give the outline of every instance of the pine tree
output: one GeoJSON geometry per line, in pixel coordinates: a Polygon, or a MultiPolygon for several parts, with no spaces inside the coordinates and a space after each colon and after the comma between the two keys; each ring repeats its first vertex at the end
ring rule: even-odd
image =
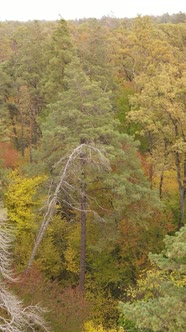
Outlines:
{"type": "MultiPolygon", "coordinates": [[[[88,193],[89,191],[102,193],[104,197],[103,203],[109,216],[114,208],[113,217],[107,217],[113,220],[121,218],[122,213],[126,213],[127,206],[143,199],[148,201],[151,194],[146,181],[140,168],[140,161],[137,156],[137,152],[133,140],[126,135],[120,134],[118,130],[118,122],[115,118],[109,98],[109,93],[103,91],[99,82],[91,81],[81,68],[81,64],[78,58],[75,58],[66,68],[64,81],[66,90],[59,95],[59,100],[48,107],[49,115],[43,127],[43,155],[42,160],[46,162],[50,170],[57,175],[58,183],[53,196],[48,206],[52,208],[48,210],[45,216],[43,227],[45,228],[54,212],[53,205],[58,204],[60,208],[68,214],[68,210],[80,211],[81,229],[81,270],[80,275],[85,275],[85,259],[86,229],[87,211],[100,211],[99,200],[101,205],[101,200],[99,197],[96,208],[93,204],[94,200],[90,200],[88,193]],[[110,165],[110,172],[105,167],[100,160],[100,156],[105,156],[102,160],[107,158],[110,165]],[[55,163],[56,167],[52,167],[55,163]]],[[[84,276],[82,276],[81,288],[84,289],[84,276]]],[[[103,205],[101,214],[104,216],[104,207],[103,205]]]]}
{"type": "Polygon", "coordinates": [[[167,331],[172,332],[176,331],[181,332],[185,331],[185,320],[186,316],[185,311],[185,297],[186,275],[186,228],[185,226],[173,236],[165,236],[165,248],[161,254],[150,254],[151,263],[153,263],[154,269],[150,271],[147,271],[146,276],[138,281],[136,289],[130,290],[128,295],[131,297],[131,303],[121,303],[120,306],[122,314],[127,318],[135,322],[137,327],[141,329],[149,329],[154,332],[167,331]]]}

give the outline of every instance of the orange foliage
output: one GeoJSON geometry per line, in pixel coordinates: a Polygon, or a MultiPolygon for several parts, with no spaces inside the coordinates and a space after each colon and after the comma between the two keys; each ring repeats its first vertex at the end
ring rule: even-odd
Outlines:
{"type": "Polygon", "coordinates": [[[77,332],[81,330],[83,326],[85,321],[89,319],[91,311],[91,305],[82,292],[78,288],[66,287],[58,281],[47,280],[42,274],[36,262],[32,267],[28,274],[24,275],[21,279],[21,283],[17,283],[12,286],[16,293],[24,299],[28,304],[33,301],[33,302],[37,302],[47,309],[46,319],[49,323],[54,331],[58,331],[63,332],[70,331],[77,332]]]}
{"type": "Polygon", "coordinates": [[[145,176],[148,178],[150,177],[150,173],[151,163],[149,160],[149,156],[150,157],[148,153],[147,153],[144,155],[142,155],[138,150],[137,155],[137,157],[140,159],[143,171],[145,176]]]}
{"type": "Polygon", "coordinates": [[[11,143],[7,142],[0,142],[0,159],[4,168],[15,168],[18,162],[18,154],[16,150],[12,147],[11,143]]]}
{"type": "MultiPolygon", "coordinates": [[[[158,252],[164,248],[163,240],[165,235],[175,230],[175,225],[171,222],[172,218],[171,213],[165,215],[164,213],[155,210],[151,219],[145,223],[135,223],[128,219],[127,218],[122,220],[119,225],[118,228],[120,236],[119,235],[118,243],[121,249],[120,253],[123,260],[125,267],[127,264],[129,268],[133,267],[133,268],[137,273],[147,267],[150,263],[148,257],[149,252],[158,252]]],[[[135,204],[132,209],[135,210],[135,204]]]]}

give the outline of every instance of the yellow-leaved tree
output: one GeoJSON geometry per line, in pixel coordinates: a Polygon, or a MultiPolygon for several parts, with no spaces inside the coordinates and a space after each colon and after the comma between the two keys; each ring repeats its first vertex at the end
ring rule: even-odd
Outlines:
{"type": "Polygon", "coordinates": [[[40,206],[42,198],[35,197],[39,186],[42,182],[46,179],[45,176],[25,177],[21,176],[18,171],[12,171],[9,176],[9,182],[8,189],[6,193],[6,206],[8,210],[8,214],[10,221],[15,224],[16,232],[19,233],[23,230],[29,230],[33,227],[34,223],[35,217],[34,211],[40,206]]]}
{"type": "Polygon", "coordinates": [[[83,332],[124,332],[124,329],[122,327],[117,330],[114,328],[113,329],[105,330],[101,324],[100,325],[96,325],[91,321],[87,321],[84,325],[84,327],[83,332]]]}
{"type": "MultiPolygon", "coordinates": [[[[42,216],[42,207],[44,196],[42,193],[42,185],[46,180],[46,176],[41,175],[30,177],[26,177],[22,175],[16,170],[10,173],[8,187],[5,196],[5,202],[8,213],[9,222],[14,225],[16,239],[14,249],[14,258],[16,265],[19,270],[24,270],[29,258],[37,232],[39,223],[40,223],[42,216]]],[[[38,258],[37,265],[48,274],[53,275],[57,275],[59,272],[61,260],[60,255],[55,248],[53,241],[52,230],[50,230],[46,237],[38,254],[38,258]]]]}

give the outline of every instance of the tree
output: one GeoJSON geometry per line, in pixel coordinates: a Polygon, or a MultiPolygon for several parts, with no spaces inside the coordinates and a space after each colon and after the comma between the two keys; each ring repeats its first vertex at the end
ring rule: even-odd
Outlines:
{"type": "Polygon", "coordinates": [[[90,79],[94,81],[101,82],[102,88],[103,90],[108,91],[113,88],[113,67],[111,64],[111,57],[112,49],[109,44],[109,36],[110,32],[107,26],[103,24],[99,20],[95,19],[91,19],[83,21],[77,26],[73,27],[72,36],[75,42],[77,50],[77,53],[80,58],[82,62],[82,66],[86,74],[90,79]]]}
{"type": "Polygon", "coordinates": [[[184,96],[185,86],[185,63],[184,58],[185,50],[183,49],[182,38],[179,44],[179,48],[172,43],[171,38],[169,42],[162,32],[151,25],[149,25],[148,18],[142,19],[138,18],[133,34],[135,38],[139,37],[136,45],[132,50],[133,53],[136,47],[138,50],[137,54],[141,54],[140,59],[136,58],[136,67],[134,79],[136,86],[136,94],[131,97],[131,108],[128,116],[129,120],[138,124],[137,133],[145,136],[148,142],[148,149],[150,164],[150,178],[153,186],[153,177],[158,175],[160,179],[159,184],[159,191],[161,199],[162,197],[164,172],[171,167],[176,168],[178,189],[180,200],[180,217],[178,223],[178,228],[183,226],[185,218],[185,192],[186,188],[185,179],[186,172],[185,149],[186,145],[185,138],[186,134],[185,117],[185,100],[184,96]],[[147,22],[149,28],[147,31],[147,22]]]}
{"type": "MultiPolygon", "coordinates": [[[[16,242],[13,249],[14,261],[16,264],[16,269],[18,272],[25,270],[34,243],[39,222],[41,218],[39,211],[44,198],[45,197],[42,192],[42,189],[46,180],[46,177],[41,175],[39,176],[25,177],[17,171],[13,171],[6,179],[8,183],[6,191],[4,195],[5,198],[5,202],[8,212],[9,223],[13,226],[16,238],[16,242]]],[[[36,263],[49,279],[52,276],[58,276],[61,270],[60,264],[61,260],[59,251],[55,246],[53,242],[53,230],[50,230],[47,235],[45,241],[39,251],[39,257],[36,263]]]]}
{"type": "Polygon", "coordinates": [[[59,160],[61,159],[61,154],[64,156],[69,156],[71,152],[83,142],[94,146],[98,148],[102,147],[100,151],[109,150],[112,154],[114,150],[110,144],[111,137],[117,141],[118,136],[114,131],[117,125],[117,121],[114,120],[109,99],[109,95],[102,90],[100,83],[90,80],[82,70],[80,62],[78,58],[75,58],[73,62],[67,66],[64,82],[66,86],[66,91],[58,95],[58,100],[56,103],[49,105],[49,115],[42,127],[43,131],[43,149],[44,153],[43,160],[46,161],[49,169],[59,160]],[[105,116],[108,116],[109,121],[105,121],[105,116]]]}
{"type": "Polygon", "coordinates": [[[35,251],[54,212],[57,204],[59,209],[64,217],[64,211],[68,212],[72,210],[77,211],[76,218],[80,218],[81,230],[81,274],[81,288],[84,289],[85,261],[86,223],[88,213],[98,212],[102,219],[106,218],[114,223],[120,220],[121,216],[126,213],[127,207],[131,206],[135,202],[141,204],[142,200],[153,202],[148,198],[153,196],[148,187],[148,184],[140,167],[140,160],[137,156],[135,144],[132,139],[127,136],[120,133],[118,129],[118,122],[114,117],[109,98],[109,94],[102,89],[99,82],[91,81],[81,68],[81,63],[77,57],[66,68],[66,75],[64,79],[66,90],[59,95],[59,100],[49,106],[49,114],[43,127],[43,156],[42,160],[47,162],[49,168],[56,177],[57,181],[53,194],[50,193],[50,199],[41,229],[36,242],[31,261],[32,261],[35,251]],[[107,173],[101,165],[104,155],[109,160],[111,171],[107,173]],[[95,193],[95,198],[92,198],[90,192],[95,193]],[[56,167],[53,166],[55,162],[56,167]]]}
{"type": "Polygon", "coordinates": [[[11,34],[11,51],[8,59],[0,64],[0,69],[2,76],[0,91],[0,98],[2,106],[1,110],[3,119],[8,124],[9,134],[16,148],[21,151],[22,156],[24,157],[26,148],[29,148],[29,158],[32,163],[32,148],[37,146],[39,137],[41,134],[38,122],[38,116],[40,113],[45,102],[41,89],[42,85],[41,82],[46,66],[44,54],[45,54],[46,32],[42,28],[42,24],[36,21],[31,23],[16,26],[15,32],[11,34]]]}
{"type": "Polygon", "coordinates": [[[52,32],[48,41],[47,41],[44,58],[45,60],[45,73],[41,81],[42,85],[42,91],[45,98],[46,103],[48,104],[57,100],[58,100],[58,93],[61,93],[64,89],[64,72],[66,67],[71,60],[74,52],[74,49],[69,31],[68,24],[64,19],[60,19],[56,24],[52,32]]]}
{"type": "Polygon", "coordinates": [[[1,142],[0,145],[0,160],[1,160],[3,165],[1,166],[8,168],[15,168],[18,162],[18,155],[17,151],[13,148],[10,142],[1,142]]]}
{"type": "Polygon", "coordinates": [[[130,289],[128,295],[131,299],[131,303],[121,303],[120,308],[123,315],[127,318],[135,322],[138,328],[147,329],[158,332],[159,331],[177,331],[181,332],[185,330],[185,297],[186,275],[186,247],[185,243],[186,237],[186,228],[185,226],[173,236],[165,236],[165,248],[161,254],[151,254],[149,255],[151,262],[153,265],[152,270],[146,272],[145,277],[139,279],[136,289],[130,289]]]}
{"type": "Polygon", "coordinates": [[[184,213],[185,199],[185,177],[186,173],[185,164],[185,149],[186,145],[185,138],[186,129],[185,124],[185,110],[184,101],[181,96],[184,89],[183,77],[178,77],[178,69],[170,65],[161,65],[159,74],[155,73],[151,78],[149,83],[149,76],[143,73],[136,81],[141,87],[141,92],[136,95],[132,101],[133,107],[128,116],[134,121],[137,121],[142,127],[142,132],[149,136],[149,148],[154,166],[154,172],[161,173],[160,182],[160,194],[162,197],[162,189],[163,173],[168,168],[174,160],[177,174],[177,178],[180,200],[180,219],[178,225],[179,227],[183,226],[185,217],[184,213]],[[161,161],[160,161],[157,154],[161,155],[161,161]]]}
{"type": "Polygon", "coordinates": [[[94,142],[98,145],[101,144],[106,149],[111,149],[110,141],[113,135],[113,140],[117,140],[119,133],[115,130],[118,125],[118,121],[114,119],[114,116],[109,98],[109,93],[103,90],[100,83],[95,81],[91,81],[81,68],[80,60],[75,56],[73,60],[67,67],[65,73],[64,83],[66,87],[65,91],[58,95],[58,101],[49,105],[48,110],[49,115],[42,127],[43,135],[43,149],[46,149],[46,153],[48,160],[47,164],[51,166],[61,158],[61,151],[63,150],[64,155],[80,144],[82,139],[85,143],[94,142]],[[105,116],[108,116],[110,122],[105,121],[105,116]],[[49,155],[47,155],[47,151],[51,151],[49,155]]]}
{"type": "Polygon", "coordinates": [[[36,331],[37,327],[39,327],[43,330],[48,331],[47,327],[42,316],[43,312],[42,308],[39,306],[29,305],[31,306],[24,307],[22,301],[13,294],[9,290],[7,285],[9,281],[13,281],[13,277],[11,271],[11,267],[10,248],[12,240],[12,231],[7,224],[6,212],[1,206],[0,213],[0,327],[1,331],[14,332],[20,332],[29,329],[32,331],[36,331]]]}
{"type": "MultiPolygon", "coordinates": [[[[70,155],[62,171],[57,185],[54,193],[48,202],[47,206],[47,210],[42,223],[40,230],[36,239],[34,247],[29,261],[27,271],[30,267],[34,258],[39,245],[42,239],[46,229],[54,214],[56,209],[56,205],[59,200],[59,195],[60,191],[64,191],[64,195],[66,192],[67,199],[64,200],[70,208],[81,211],[81,230],[80,253],[80,269],[79,286],[81,290],[84,290],[85,276],[85,263],[86,241],[86,217],[87,211],[86,200],[86,194],[85,171],[84,166],[87,161],[95,163],[99,162],[100,166],[108,168],[108,161],[101,153],[98,149],[92,146],[83,143],[75,148],[70,155]],[[69,188],[74,188],[68,180],[69,174],[72,174],[72,170],[74,172],[75,167],[77,172],[77,164],[75,163],[78,158],[80,158],[81,175],[80,182],[80,207],[76,206],[76,202],[71,203],[71,194],[69,188]],[[91,156],[95,153],[99,154],[97,160],[91,156]],[[88,150],[89,154],[88,159],[86,156],[88,150]]],[[[63,198],[62,201],[63,204],[63,198]]]]}
{"type": "Polygon", "coordinates": [[[47,28],[45,31],[42,26],[42,22],[35,21],[27,25],[20,27],[16,32],[14,36],[15,48],[14,62],[15,78],[18,86],[17,99],[17,108],[21,125],[21,150],[23,157],[27,146],[29,149],[29,158],[32,163],[32,149],[33,147],[37,148],[39,138],[41,133],[38,121],[38,116],[42,111],[45,104],[45,100],[42,89],[42,81],[46,68],[46,58],[42,55],[46,53],[47,33],[47,28]]]}

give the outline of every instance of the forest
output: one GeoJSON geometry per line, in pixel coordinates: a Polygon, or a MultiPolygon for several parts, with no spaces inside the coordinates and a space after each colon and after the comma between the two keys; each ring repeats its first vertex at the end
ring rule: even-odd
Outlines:
{"type": "Polygon", "coordinates": [[[172,15],[165,14],[159,17],[139,16],[134,19],[107,17],[66,21],[62,18],[57,21],[0,22],[0,274],[0,330],[8,332],[35,331],[78,332],[184,332],[186,327],[186,215],[185,210],[186,202],[186,14],[180,13],[172,15]]]}

